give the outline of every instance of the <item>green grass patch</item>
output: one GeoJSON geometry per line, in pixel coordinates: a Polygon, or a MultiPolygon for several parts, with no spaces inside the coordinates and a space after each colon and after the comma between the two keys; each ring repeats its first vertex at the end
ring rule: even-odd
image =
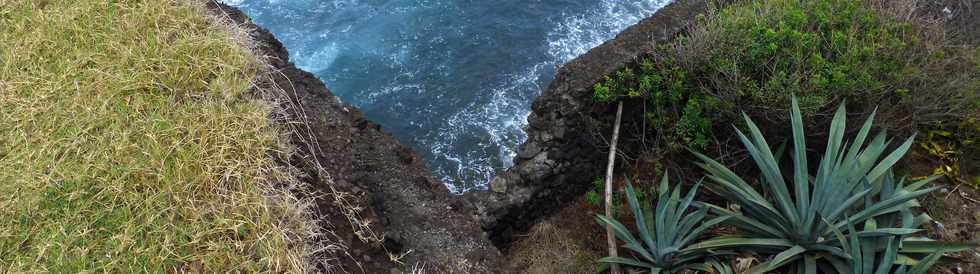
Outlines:
{"type": "Polygon", "coordinates": [[[302,234],[307,228],[296,207],[270,198],[269,184],[289,178],[271,158],[280,147],[277,130],[268,123],[269,107],[245,96],[259,68],[256,58],[236,41],[226,27],[208,18],[202,3],[195,1],[48,1],[0,0],[0,269],[15,272],[163,272],[181,268],[209,272],[298,272],[304,270],[302,234]]]}

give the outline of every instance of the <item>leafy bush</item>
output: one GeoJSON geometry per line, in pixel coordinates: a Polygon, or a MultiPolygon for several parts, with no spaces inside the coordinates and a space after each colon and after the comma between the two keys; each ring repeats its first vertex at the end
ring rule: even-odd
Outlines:
{"type": "Polygon", "coordinates": [[[832,105],[845,100],[860,113],[870,113],[877,104],[883,107],[878,113],[888,122],[880,127],[910,131],[946,120],[957,123],[977,117],[980,98],[980,68],[975,46],[959,47],[941,39],[942,30],[910,18],[893,16],[893,7],[873,7],[859,0],[802,1],[798,0],[740,1],[708,16],[701,16],[687,33],[655,49],[639,61],[596,84],[594,98],[603,103],[640,97],[646,105],[646,117],[658,138],[669,144],[678,143],[699,151],[709,147],[717,132],[711,125],[736,119],[737,109],[765,119],[762,124],[783,124],[786,120],[785,109],[776,106],[788,105],[789,96],[797,96],[806,118],[832,109],[832,105]]]}
{"type": "MultiPolygon", "coordinates": [[[[767,195],[757,192],[754,187],[723,165],[702,154],[695,153],[703,162],[699,165],[709,173],[709,188],[723,198],[740,206],[741,214],[718,206],[710,206],[716,213],[732,216],[729,222],[750,234],[749,238],[724,238],[709,240],[695,245],[694,249],[750,247],[764,254],[775,254],[772,260],[754,267],[749,273],[764,273],[786,265],[813,274],[817,267],[825,268],[824,273],[855,273],[843,262],[850,260],[856,264],[862,258],[849,255],[856,252],[865,256],[876,256],[878,248],[861,251],[861,245],[848,245],[840,227],[850,226],[849,237],[854,241],[877,241],[884,237],[893,237],[900,240],[911,239],[912,234],[922,231],[921,226],[931,219],[925,214],[914,217],[911,210],[919,205],[916,199],[936,189],[922,187],[938,177],[933,177],[906,185],[904,179],[896,183],[890,168],[910,149],[914,138],[910,137],[894,151],[886,154],[887,140],[883,132],[868,142],[874,114],[869,117],[849,146],[844,142],[845,122],[845,107],[841,105],[833,118],[827,148],[815,174],[810,174],[801,111],[797,98],[793,98],[791,115],[793,143],[792,174],[784,176],[780,168],[780,164],[754,122],[746,116],[746,120],[750,133],[748,138],[741,130],[735,130],[761,172],[760,183],[767,195]],[[863,223],[859,231],[853,227],[856,223],[863,223]],[[784,178],[792,178],[788,183],[784,178]]],[[[963,248],[951,245],[938,245],[917,251],[936,252],[963,248]]],[[[900,242],[906,247],[919,244],[900,242]]]]}
{"type": "Polygon", "coordinates": [[[703,207],[692,213],[686,213],[691,207],[700,184],[696,185],[681,199],[679,186],[675,186],[671,192],[666,173],[661,180],[655,217],[648,202],[641,205],[636,192],[631,183],[627,182],[626,195],[639,231],[639,237],[635,237],[625,226],[610,216],[597,215],[597,221],[601,224],[613,227],[617,237],[625,243],[625,247],[637,254],[640,258],[610,257],[602,258],[599,262],[618,263],[647,269],[652,273],[674,273],[678,271],[711,268],[700,260],[720,253],[704,249],[690,250],[684,249],[701,236],[707,229],[726,220],[727,216],[708,218],[708,208],[703,207]]]}
{"type": "Polygon", "coordinates": [[[902,55],[907,48],[919,42],[918,38],[905,35],[912,32],[910,24],[890,21],[863,6],[861,1],[837,0],[833,1],[773,1],[769,3],[759,2],[725,10],[714,20],[707,22],[708,28],[717,28],[723,38],[706,58],[707,66],[702,75],[711,76],[710,85],[719,95],[746,100],[754,106],[785,102],[791,94],[798,96],[805,110],[823,107],[834,98],[860,99],[864,95],[886,92],[887,83],[896,82],[902,76],[903,62],[902,55]]]}

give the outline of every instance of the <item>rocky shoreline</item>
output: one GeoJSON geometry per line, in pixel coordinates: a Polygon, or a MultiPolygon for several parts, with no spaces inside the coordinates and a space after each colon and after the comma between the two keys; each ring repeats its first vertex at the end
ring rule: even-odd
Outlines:
{"type": "Polygon", "coordinates": [[[339,191],[350,194],[346,202],[357,205],[361,210],[357,213],[375,236],[384,239],[382,243],[361,241],[355,230],[335,200],[329,197],[320,200],[319,211],[324,226],[328,226],[347,249],[339,258],[343,270],[367,273],[387,273],[394,269],[411,267],[417,265],[435,273],[498,273],[501,262],[500,252],[490,243],[478,220],[472,218],[471,206],[462,201],[454,199],[443,184],[431,174],[417,154],[383,131],[380,126],[366,119],[358,109],[342,102],[314,75],[298,68],[289,61],[288,52],[272,34],[251,22],[240,10],[213,1],[209,5],[213,11],[222,13],[249,29],[260,54],[268,56],[275,73],[271,83],[264,83],[282,88],[291,107],[287,109],[290,118],[303,117],[309,132],[295,133],[290,138],[299,149],[291,164],[302,169],[306,182],[315,188],[324,190],[332,187],[339,191]],[[311,139],[312,145],[305,145],[305,139],[311,139]],[[388,256],[395,256],[401,264],[395,262],[388,256]]]}
{"type": "Polygon", "coordinates": [[[355,107],[341,102],[314,74],[298,69],[289,61],[288,52],[274,36],[233,7],[213,2],[209,6],[249,28],[261,54],[268,56],[277,72],[271,84],[283,88],[290,104],[290,117],[305,117],[310,132],[290,137],[300,150],[291,164],[304,170],[306,182],[319,189],[334,187],[355,197],[354,203],[366,206],[359,212],[376,235],[384,235],[383,244],[360,241],[337,205],[327,199],[318,204],[324,225],[329,226],[348,249],[347,255],[338,259],[346,271],[378,273],[424,265],[426,270],[436,273],[508,273],[500,249],[509,246],[514,234],[526,230],[540,219],[554,213],[587,189],[603,158],[599,145],[592,135],[595,130],[593,118],[609,111],[608,107],[593,104],[590,97],[592,84],[605,75],[620,68],[654,46],[650,41],[666,41],[681,32],[690,20],[707,9],[705,1],[681,0],[668,5],[653,16],[625,30],[615,38],[566,64],[558,71],[555,79],[533,105],[533,113],[529,116],[528,140],[520,149],[514,165],[491,183],[491,190],[453,197],[439,180],[434,177],[417,154],[367,119],[355,107]],[[329,178],[322,178],[316,167],[320,165],[329,178]],[[303,145],[306,137],[312,137],[312,145],[303,145]],[[392,261],[390,255],[398,257],[399,264],[392,261]]]}
{"type": "Polygon", "coordinates": [[[543,93],[534,101],[527,131],[529,138],[519,149],[514,166],[493,180],[490,186],[492,191],[471,193],[466,198],[477,205],[481,220],[496,246],[505,247],[510,243],[515,232],[525,231],[537,221],[560,210],[562,206],[587,191],[593,179],[602,174],[606,159],[602,147],[607,145],[596,134],[607,134],[612,131],[603,126],[611,123],[598,121],[594,117],[614,117],[615,109],[607,104],[595,104],[592,99],[593,85],[605,76],[613,73],[644,53],[680,34],[696,15],[703,13],[709,8],[707,2],[695,0],[677,0],[666,6],[650,17],[626,29],[610,40],[571,61],[558,70],[555,78],[543,93]]]}
{"type": "MultiPolygon", "coordinates": [[[[629,64],[644,53],[682,33],[694,17],[709,10],[708,2],[697,0],[677,0],[660,10],[656,14],[625,30],[612,39],[564,65],[542,95],[535,99],[527,130],[529,138],[519,149],[514,165],[491,182],[490,191],[473,192],[460,196],[451,195],[443,184],[434,177],[417,154],[383,131],[380,126],[366,119],[358,109],[342,102],[313,74],[299,69],[289,61],[288,52],[272,34],[253,23],[240,10],[215,2],[209,4],[213,11],[223,13],[250,30],[261,54],[268,56],[276,72],[268,84],[281,87],[291,108],[287,109],[290,117],[301,117],[310,130],[290,137],[299,150],[290,164],[302,169],[306,182],[316,189],[331,189],[349,194],[347,203],[358,205],[356,213],[380,241],[362,241],[364,231],[351,226],[349,217],[337,200],[323,199],[318,206],[323,225],[331,230],[346,249],[338,262],[323,263],[322,267],[339,264],[344,272],[385,273],[421,266],[432,273],[511,273],[501,250],[506,250],[514,240],[514,236],[524,232],[544,218],[553,215],[588,190],[593,179],[601,174],[605,159],[602,135],[606,133],[609,122],[595,117],[612,117],[613,107],[591,101],[593,83],[629,64]]],[[[976,22],[971,22],[972,12],[954,22],[966,29],[976,29],[976,22]]],[[[976,35],[967,35],[964,40],[976,39],[976,35]]]]}

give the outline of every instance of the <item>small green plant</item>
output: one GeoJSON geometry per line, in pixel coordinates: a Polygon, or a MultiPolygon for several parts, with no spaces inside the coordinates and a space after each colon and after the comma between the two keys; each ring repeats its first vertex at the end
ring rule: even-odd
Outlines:
{"type": "MultiPolygon", "coordinates": [[[[604,198],[603,196],[605,183],[603,178],[598,177],[592,181],[592,187],[585,195],[588,203],[597,208],[602,208],[604,203],[604,198]]],[[[623,212],[622,205],[622,196],[617,192],[613,192],[612,201],[612,212],[614,216],[618,216],[623,212]]],[[[638,193],[641,198],[641,202],[643,199],[643,191],[638,193]]]]}
{"type": "MultiPolygon", "coordinates": [[[[935,176],[906,185],[904,179],[896,183],[890,169],[908,150],[913,143],[914,136],[909,138],[895,150],[885,154],[888,143],[883,132],[867,142],[875,113],[872,113],[849,146],[844,142],[845,110],[843,104],[838,108],[831,125],[827,147],[816,173],[810,174],[801,111],[795,96],[792,100],[791,118],[793,147],[792,161],[793,173],[787,176],[783,175],[769,145],[753,121],[745,116],[751,138],[736,128],[738,136],[761,171],[761,182],[766,194],[759,193],[755,188],[726,167],[707,156],[694,152],[703,162],[699,165],[707,171],[711,182],[708,187],[723,198],[741,206],[741,214],[716,206],[709,206],[719,214],[732,216],[729,222],[750,234],[749,238],[718,238],[696,244],[694,248],[724,248],[741,247],[752,248],[764,254],[775,254],[772,259],[756,266],[748,273],[765,273],[784,266],[807,273],[813,273],[818,265],[828,265],[837,273],[852,273],[843,262],[856,259],[848,253],[861,246],[848,246],[840,228],[863,222],[860,230],[850,229],[849,237],[862,241],[872,241],[884,235],[904,240],[900,244],[906,247],[917,245],[910,235],[923,231],[920,227],[930,219],[925,213],[914,218],[910,209],[918,206],[916,199],[937,188],[922,188],[937,177],[935,176]]],[[[931,253],[944,250],[962,250],[963,246],[939,244],[917,250],[931,253]]],[[[860,252],[866,256],[877,254],[875,250],[860,252]]]]}
{"type": "Polygon", "coordinates": [[[594,86],[594,99],[601,102],[607,102],[611,101],[614,97],[610,90],[610,87],[602,83],[596,83],[594,86]]]}
{"type": "Polygon", "coordinates": [[[637,197],[637,193],[631,184],[627,179],[626,194],[640,237],[635,237],[624,225],[610,216],[597,215],[597,220],[600,224],[613,227],[617,237],[625,243],[625,247],[638,256],[632,258],[620,257],[606,257],[599,260],[604,263],[617,263],[642,268],[654,273],[674,273],[685,270],[704,269],[710,267],[701,260],[721,253],[704,249],[689,250],[685,249],[711,227],[726,220],[728,216],[709,218],[708,208],[703,207],[689,214],[687,210],[692,208],[700,183],[696,184],[681,200],[681,189],[679,185],[670,190],[666,173],[660,183],[659,192],[655,211],[651,210],[649,203],[641,205],[637,197]]]}
{"type": "Polygon", "coordinates": [[[596,207],[601,207],[603,203],[603,199],[602,194],[604,190],[604,181],[600,178],[596,178],[592,183],[592,188],[586,193],[586,197],[590,204],[596,207]]]}

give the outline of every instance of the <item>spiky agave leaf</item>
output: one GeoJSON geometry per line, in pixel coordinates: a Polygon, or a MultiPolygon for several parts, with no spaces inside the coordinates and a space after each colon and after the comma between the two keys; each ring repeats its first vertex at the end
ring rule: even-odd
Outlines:
{"type": "Polygon", "coordinates": [[[605,257],[598,261],[606,263],[618,263],[647,269],[654,274],[663,271],[670,273],[685,269],[693,269],[699,265],[696,261],[719,253],[706,249],[691,250],[686,248],[710,228],[726,220],[728,216],[708,218],[708,208],[703,207],[691,213],[687,212],[693,208],[694,199],[702,182],[696,184],[681,198],[681,186],[675,186],[672,191],[669,186],[668,177],[665,173],[659,185],[658,197],[655,210],[651,211],[649,207],[642,206],[630,181],[627,178],[626,197],[634,216],[639,233],[637,238],[620,222],[607,216],[597,215],[599,224],[612,226],[617,237],[624,242],[623,246],[637,254],[635,258],[615,257],[605,257]]]}
{"type": "Polygon", "coordinates": [[[870,237],[860,237],[853,223],[849,223],[848,228],[850,232],[844,249],[851,255],[850,265],[836,258],[830,258],[831,263],[824,265],[824,272],[829,273],[833,272],[840,273],[867,274],[923,274],[947,251],[942,247],[932,250],[931,254],[920,260],[913,259],[899,252],[899,246],[903,244],[902,236],[870,237]],[[910,264],[912,268],[908,269],[910,264]]]}
{"type": "Polygon", "coordinates": [[[864,238],[890,236],[903,237],[920,231],[918,227],[927,215],[908,219],[909,208],[918,206],[916,199],[934,190],[922,187],[932,179],[914,182],[907,186],[902,182],[895,184],[890,169],[908,151],[915,137],[909,138],[894,150],[886,154],[890,142],[882,132],[868,141],[874,117],[872,112],[849,146],[844,140],[846,113],[843,103],[837,110],[832,120],[826,149],[815,173],[810,174],[802,118],[797,100],[793,97],[791,114],[793,175],[789,176],[783,174],[762,133],[752,120],[745,115],[748,136],[736,127],[737,135],[760,170],[763,194],[722,164],[702,154],[694,152],[702,161],[699,165],[708,172],[709,189],[726,199],[741,206],[743,214],[737,214],[718,206],[707,206],[717,214],[733,214],[729,222],[760,238],[736,238],[709,240],[691,248],[713,248],[752,247],[765,253],[774,255],[770,261],[758,265],[753,271],[760,273],[788,265],[793,269],[808,273],[818,265],[817,259],[833,257],[847,261],[853,254],[846,253],[837,230],[847,223],[874,223],[877,219],[900,214],[901,222],[893,219],[887,221],[889,226],[880,228],[865,226],[863,231],[850,233],[853,237],[864,238]]]}
{"type": "Polygon", "coordinates": [[[729,263],[723,262],[714,258],[712,258],[707,260],[703,263],[699,265],[693,265],[690,269],[697,271],[694,273],[713,274],[735,274],[736,272],[729,263]]]}

